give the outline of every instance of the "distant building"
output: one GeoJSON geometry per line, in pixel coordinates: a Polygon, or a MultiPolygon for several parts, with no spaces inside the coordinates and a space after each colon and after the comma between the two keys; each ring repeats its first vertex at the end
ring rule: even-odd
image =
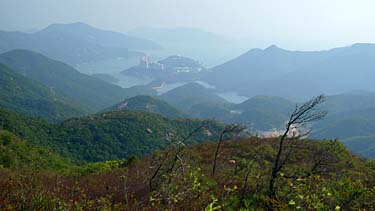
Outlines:
{"type": "Polygon", "coordinates": [[[164,64],[162,64],[158,62],[152,61],[151,57],[150,57],[146,55],[141,57],[139,66],[143,67],[147,69],[148,69],[164,70],[165,69],[164,64]]]}

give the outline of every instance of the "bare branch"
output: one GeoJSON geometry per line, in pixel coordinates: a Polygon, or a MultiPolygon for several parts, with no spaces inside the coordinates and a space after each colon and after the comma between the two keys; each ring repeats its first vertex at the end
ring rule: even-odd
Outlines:
{"type": "Polygon", "coordinates": [[[321,111],[316,107],[325,101],[324,95],[320,95],[313,98],[300,106],[296,105],[295,109],[290,116],[289,120],[286,125],[286,129],[284,133],[280,138],[278,150],[273,164],[270,181],[269,182],[268,194],[270,198],[275,198],[275,192],[274,185],[277,178],[279,172],[288,161],[293,149],[293,142],[290,142],[289,150],[287,152],[283,160],[281,162],[280,160],[283,153],[284,143],[285,140],[289,139],[288,137],[291,131],[293,132],[292,140],[296,140],[306,136],[311,133],[311,130],[307,130],[307,132],[302,133],[295,136],[295,130],[297,132],[308,123],[319,120],[325,117],[327,113],[326,111],[321,111]]]}

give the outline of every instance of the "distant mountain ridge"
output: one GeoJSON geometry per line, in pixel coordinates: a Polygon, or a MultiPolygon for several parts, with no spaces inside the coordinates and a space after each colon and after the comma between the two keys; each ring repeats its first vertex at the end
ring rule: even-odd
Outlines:
{"type": "Polygon", "coordinates": [[[152,50],[159,49],[162,47],[154,42],[150,40],[139,38],[121,33],[112,31],[99,29],[82,22],[76,22],[78,23],[64,24],[52,24],[37,33],[41,34],[48,33],[58,32],[59,33],[64,33],[76,36],[83,40],[106,47],[126,48],[132,50],[152,50]]]}
{"type": "Polygon", "coordinates": [[[254,49],[236,58],[221,65],[214,67],[208,75],[202,79],[215,86],[220,90],[227,91],[235,91],[242,95],[251,97],[257,95],[267,95],[284,97],[292,100],[303,101],[314,95],[325,93],[329,95],[341,93],[359,89],[366,90],[375,91],[375,86],[367,79],[375,77],[375,73],[371,70],[375,67],[375,62],[371,55],[375,55],[375,44],[357,44],[347,47],[337,48],[325,51],[291,51],[272,46],[264,50],[254,49]]]}
{"type": "Polygon", "coordinates": [[[95,28],[83,23],[74,23],[72,24],[53,24],[44,29],[34,33],[11,32],[5,31],[0,31],[0,53],[17,49],[26,49],[42,53],[52,58],[71,64],[76,64],[91,61],[121,57],[140,56],[143,54],[131,50],[156,49],[160,49],[159,45],[151,41],[128,36],[120,33],[102,30],[95,28]]]}

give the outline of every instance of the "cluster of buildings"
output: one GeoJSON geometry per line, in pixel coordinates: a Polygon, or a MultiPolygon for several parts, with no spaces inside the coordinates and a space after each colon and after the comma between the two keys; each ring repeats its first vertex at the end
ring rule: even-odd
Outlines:
{"type": "Polygon", "coordinates": [[[204,68],[200,63],[192,59],[184,57],[178,55],[174,55],[160,61],[153,61],[150,56],[145,56],[141,57],[139,66],[146,69],[155,70],[167,70],[180,73],[185,72],[199,72],[203,70],[204,68]]]}

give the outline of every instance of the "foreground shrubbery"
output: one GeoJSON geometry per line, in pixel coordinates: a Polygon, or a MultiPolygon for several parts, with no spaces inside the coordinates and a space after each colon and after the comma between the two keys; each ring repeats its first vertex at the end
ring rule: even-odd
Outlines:
{"type": "Polygon", "coordinates": [[[93,168],[85,174],[63,175],[50,171],[29,171],[2,169],[0,179],[0,210],[205,210],[265,210],[269,209],[290,210],[375,210],[375,166],[373,161],[366,161],[352,154],[341,144],[335,141],[315,141],[301,140],[296,144],[287,163],[281,172],[276,182],[276,198],[268,197],[267,190],[272,164],[276,151],[277,143],[275,139],[266,139],[252,138],[247,140],[224,142],[219,153],[216,171],[212,177],[212,164],[216,147],[215,143],[207,143],[187,148],[180,146],[171,146],[164,152],[159,152],[142,160],[132,159],[125,162],[95,164],[104,168],[93,168]]]}

